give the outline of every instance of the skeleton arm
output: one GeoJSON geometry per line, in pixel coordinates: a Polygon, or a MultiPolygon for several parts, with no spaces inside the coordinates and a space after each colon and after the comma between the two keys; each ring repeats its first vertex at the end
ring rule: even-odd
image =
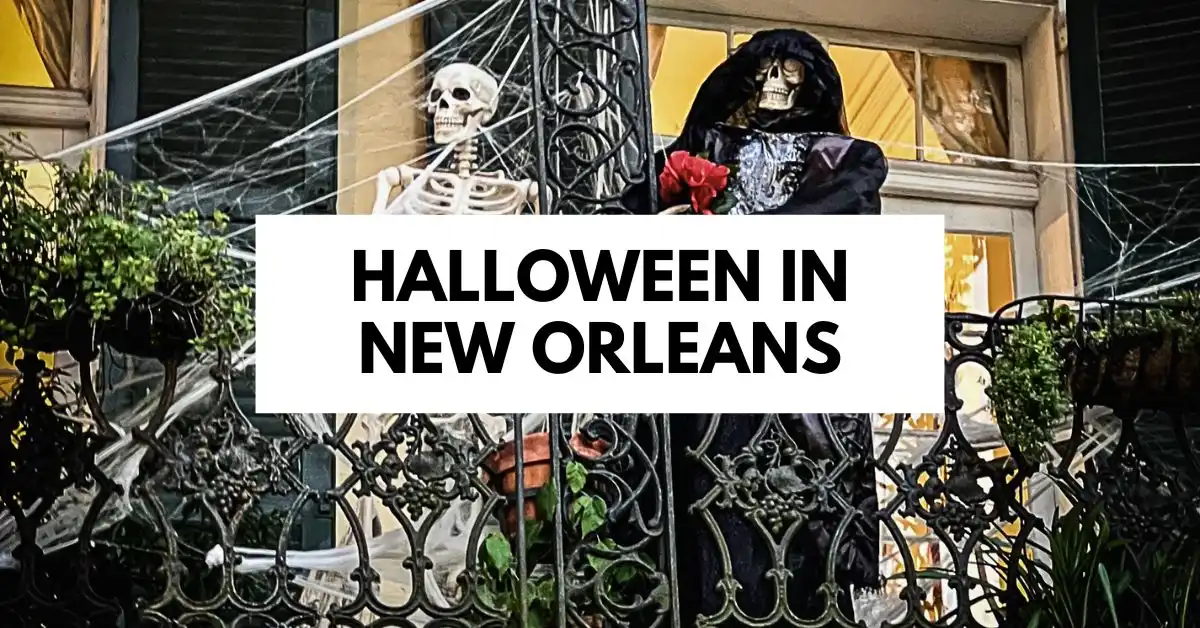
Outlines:
{"type": "Polygon", "coordinates": [[[396,213],[390,211],[389,201],[392,189],[399,187],[402,192],[414,183],[418,171],[407,165],[386,167],[376,175],[376,195],[371,214],[396,213]]]}
{"type": "Polygon", "coordinates": [[[527,199],[531,207],[534,214],[540,214],[540,205],[539,188],[537,182],[530,181],[527,194],[527,199]]]}
{"type": "Polygon", "coordinates": [[[371,214],[381,214],[386,212],[392,189],[401,185],[401,173],[399,167],[392,166],[383,169],[376,176],[376,195],[371,214]]]}

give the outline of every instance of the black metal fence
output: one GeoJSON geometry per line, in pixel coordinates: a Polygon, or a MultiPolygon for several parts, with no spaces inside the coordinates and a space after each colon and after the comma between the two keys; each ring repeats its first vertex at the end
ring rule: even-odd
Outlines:
{"type": "MultiPolygon", "coordinates": [[[[1045,587],[1033,574],[1062,556],[1050,515],[1068,502],[1106,505],[1114,537],[1135,543],[1197,529],[1197,455],[1185,411],[1147,420],[1131,410],[1109,420],[1088,418],[1082,406],[1063,427],[1056,459],[1039,465],[1005,447],[985,393],[998,339],[1022,318],[946,315],[946,409],[938,416],[815,415],[254,416],[244,399],[254,370],[231,355],[200,363],[163,364],[130,396],[92,378],[92,368],[52,371],[41,359],[23,358],[17,384],[0,405],[0,513],[0,626],[634,626],[1012,625],[1045,587]]],[[[637,0],[528,1],[536,162],[543,212],[606,213],[655,198],[649,125],[645,6],[637,0]]]]}
{"type": "Polygon", "coordinates": [[[187,367],[144,403],[154,408],[137,429],[85,430],[51,410],[45,364],[22,359],[23,378],[4,406],[3,430],[17,435],[4,448],[0,616],[5,626],[149,625],[244,626],[766,626],[879,625],[1008,625],[1030,596],[1029,574],[1054,551],[1049,514],[1062,499],[1107,505],[1114,537],[1141,544],[1197,530],[1196,458],[1192,432],[1182,414],[1160,420],[1117,418],[1119,439],[1096,456],[1087,455],[1086,442],[1102,432],[1093,420],[1075,422],[1058,444],[1064,460],[1039,467],[1003,450],[979,397],[1000,327],[982,316],[947,314],[946,412],[942,417],[805,415],[286,416],[287,437],[265,438],[237,404],[227,363],[187,367]],[[300,531],[307,516],[335,512],[339,537],[306,543],[300,531]],[[315,488],[301,466],[313,449],[335,460],[333,482],[315,488]]]}

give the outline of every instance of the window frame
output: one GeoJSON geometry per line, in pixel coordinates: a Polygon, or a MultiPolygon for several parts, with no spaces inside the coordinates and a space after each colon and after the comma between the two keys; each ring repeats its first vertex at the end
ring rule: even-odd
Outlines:
{"type": "MultiPolygon", "coordinates": [[[[819,39],[825,45],[841,45],[902,51],[914,53],[919,67],[922,54],[954,56],[974,61],[1004,64],[1006,71],[1009,129],[1009,159],[1014,161],[1008,165],[1015,170],[1028,169],[1021,162],[1029,158],[1024,91],[1023,67],[1020,48],[991,44],[975,43],[818,25],[699,13],[651,7],[648,11],[649,24],[724,32],[732,50],[732,39],[735,34],[774,28],[793,28],[806,31],[819,39]]],[[[915,120],[917,146],[923,145],[924,125],[915,120]]],[[[941,163],[937,162],[903,160],[907,163],[941,163]]],[[[918,101],[916,109],[919,115],[920,109],[918,101]]]]}
{"type": "MultiPolygon", "coordinates": [[[[947,233],[1008,236],[1013,247],[1014,295],[1018,298],[1040,294],[1042,285],[1034,211],[1043,197],[1039,178],[1027,164],[1012,163],[1005,169],[926,161],[889,159],[889,175],[882,189],[883,213],[937,215],[944,216],[947,233]]],[[[1021,50],[1015,47],[788,22],[650,8],[648,19],[650,24],[725,32],[731,45],[734,34],[773,28],[796,28],[810,33],[827,45],[842,45],[913,52],[920,64],[920,54],[945,55],[1005,65],[1008,92],[1010,159],[1018,162],[1029,159],[1023,68],[1021,50]]],[[[655,135],[656,147],[666,146],[674,137],[655,135]]],[[[922,144],[923,124],[917,125],[917,145],[922,144]]]]}
{"type": "Polygon", "coordinates": [[[89,128],[93,118],[91,95],[94,91],[92,71],[93,40],[103,40],[102,29],[91,29],[93,22],[104,25],[107,0],[71,0],[69,88],[52,88],[9,85],[0,85],[0,126],[23,127],[89,128]]]}

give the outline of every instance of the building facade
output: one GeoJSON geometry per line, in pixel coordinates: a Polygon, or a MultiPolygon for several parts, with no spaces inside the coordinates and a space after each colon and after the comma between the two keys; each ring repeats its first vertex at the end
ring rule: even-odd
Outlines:
{"type": "MultiPolygon", "coordinates": [[[[946,217],[946,310],[989,314],[1016,298],[1045,293],[1075,294],[1088,265],[1080,260],[1080,217],[1076,174],[1066,166],[1090,140],[1086,124],[1073,117],[1067,73],[1067,23],[1058,0],[787,0],[654,0],[649,3],[648,51],[653,133],[662,144],[678,133],[701,80],[756,30],[787,27],[809,31],[827,45],[843,77],[848,122],[853,135],[880,143],[891,162],[882,211],[891,214],[937,214],[946,217]]],[[[291,59],[412,5],[404,0],[0,0],[0,26],[17,46],[5,50],[0,72],[0,127],[24,131],[43,155],[170,109],[291,59]]],[[[463,0],[416,21],[393,27],[335,55],[300,66],[268,86],[254,87],[258,109],[216,102],[210,114],[164,123],[161,130],[99,147],[95,157],[125,176],[204,194],[195,198],[204,210],[221,209],[247,223],[257,214],[291,211],[365,213],[374,190],[358,184],[385,166],[406,162],[427,151],[425,113],[395,104],[412,102],[413,81],[383,82],[411,63],[432,64],[426,56],[493,3],[483,0],[463,0]],[[237,165],[287,139],[303,127],[311,136],[303,150],[283,155],[266,170],[240,171],[237,165]],[[226,172],[215,190],[203,176],[214,171],[226,172]]],[[[328,511],[306,514],[295,532],[302,548],[328,547],[345,533],[345,520],[328,511]]],[[[919,521],[901,524],[918,568],[941,564],[939,544],[919,521]]],[[[305,482],[314,490],[331,487],[349,472],[325,457],[302,460],[305,482]]],[[[936,439],[942,426],[939,416],[910,417],[907,438],[936,439]]],[[[969,405],[984,407],[982,385],[963,380],[969,405]]],[[[269,417],[254,417],[264,435],[287,430],[269,417]]],[[[894,417],[884,417],[875,428],[886,434],[894,417]]],[[[247,385],[242,405],[253,414],[247,385]]],[[[903,255],[906,243],[895,242],[896,255],[903,255]]],[[[1001,446],[985,454],[1005,456],[1001,446]]]]}

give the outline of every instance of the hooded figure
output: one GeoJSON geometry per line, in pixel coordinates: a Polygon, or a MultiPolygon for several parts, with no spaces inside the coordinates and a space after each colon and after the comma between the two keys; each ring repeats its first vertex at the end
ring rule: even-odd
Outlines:
{"type": "MultiPolygon", "coordinates": [[[[735,199],[729,213],[846,214],[879,214],[880,206],[879,192],[887,173],[887,161],[877,144],[848,137],[841,80],[831,57],[815,38],[799,30],[781,29],[758,32],[712,72],[699,89],[679,137],[666,150],[656,155],[656,171],[662,173],[667,156],[679,150],[710,159],[733,170],[725,193],[735,199]]],[[[656,207],[645,208],[645,189],[626,198],[631,210],[642,213],[659,211],[670,205],[660,199],[656,207]]]]}
{"type": "MultiPolygon", "coordinates": [[[[714,626],[790,626],[797,618],[813,620],[835,605],[848,617],[855,616],[849,590],[879,588],[879,526],[870,417],[863,415],[794,414],[744,415],[671,415],[673,492],[678,515],[675,541],[683,625],[696,625],[703,616],[714,626]],[[833,578],[829,597],[820,592],[829,573],[833,578]]],[[[879,190],[887,171],[885,158],[877,145],[845,136],[841,81],[832,60],[813,36],[792,29],[759,32],[710,75],[700,89],[681,136],[665,153],[684,150],[732,168],[730,190],[739,195],[735,213],[879,214],[879,190]]],[[[802,393],[792,409],[803,409],[802,393]]]]}

